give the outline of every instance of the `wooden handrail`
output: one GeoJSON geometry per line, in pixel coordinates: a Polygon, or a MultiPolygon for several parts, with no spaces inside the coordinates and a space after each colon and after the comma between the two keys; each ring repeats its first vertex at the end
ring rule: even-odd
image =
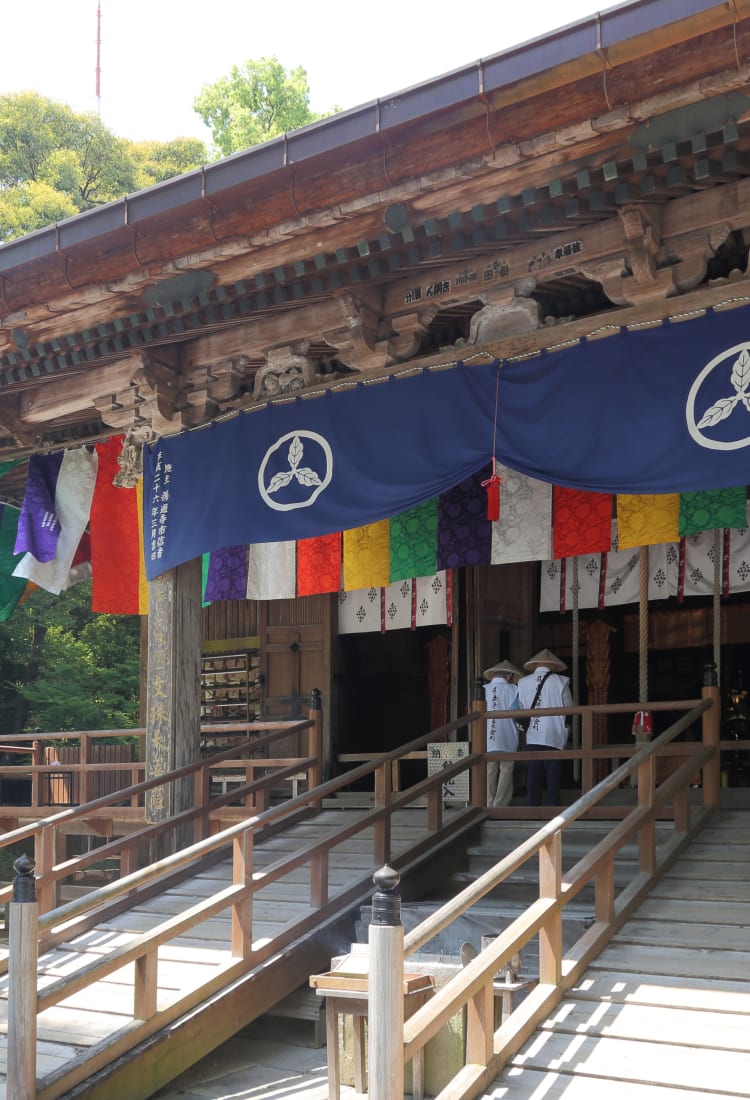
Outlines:
{"type": "Polygon", "coordinates": [[[649,888],[655,876],[663,872],[716,809],[719,746],[718,735],[718,688],[708,687],[700,701],[655,740],[637,749],[628,761],[541,828],[497,864],[405,936],[405,955],[412,954],[532,857],[539,854],[539,897],[510,926],[407,1021],[403,1028],[404,1058],[408,1062],[460,1009],[474,1007],[468,1012],[467,1063],[441,1094],[456,1100],[476,1096],[479,1083],[487,1084],[580,975],[586,964],[624,921],[649,888]],[[637,806],[565,874],[561,871],[562,838],[567,826],[591,809],[633,772],[637,772],[637,806]],[[496,1033],[485,1009],[496,972],[538,932],[540,940],[540,974],[538,987],[496,1033]],[[592,880],[595,894],[595,922],[568,952],[564,965],[562,955],[562,915],[566,905],[592,880]],[[702,742],[683,747],[685,759],[665,781],[657,786],[655,764],[658,753],[699,717],[703,716],[702,742]],[[635,835],[639,841],[639,871],[616,899],[614,887],[614,857],[624,843],[635,835]],[[654,827],[656,812],[670,803],[673,808],[674,836],[656,852],[654,827]],[[696,811],[691,825],[687,794],[692,779],[703,771],[703,807],[696,811]]]}

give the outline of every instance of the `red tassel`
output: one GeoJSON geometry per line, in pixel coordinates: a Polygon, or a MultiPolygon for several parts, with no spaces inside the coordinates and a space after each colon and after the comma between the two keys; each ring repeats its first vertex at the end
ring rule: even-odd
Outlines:
{"type": "Polygon", "coordinates": [[[489,480],[484,483],[487,490],[487,519],[491,521],[498,521],[500,516],[500,485],[501,481],[500,477],[496,475],[492,475],[489,480]]]}
{"type": "Polygon", "coordinates": [[[492,462],[492,472],[491,477],[480,484],[487,489],[487,519],[494,522],[499,520],[500,516],[500,485],[507,479],[501,476],[496,473],[496,461],[493,457],[492,462]]]}

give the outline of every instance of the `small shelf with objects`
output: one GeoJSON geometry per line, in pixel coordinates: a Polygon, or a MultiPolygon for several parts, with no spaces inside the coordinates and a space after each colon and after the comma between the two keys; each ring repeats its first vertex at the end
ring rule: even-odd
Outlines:
{"type": "MultiPolygon", "coordinates": [[[[201,659],[201,724],[215,726],[225,724],[252,722],[261,717],[261,663],[259,651],[235,651],[204,653],[201,659]]],[[[247,740],[252,735],[242,731],[228,729],[226,734],[215,728],[202,734],[201,741],[201,753],[206,756],[222,751],[247,740]]],[[[238,770],[236,759],[212,772],[211,787],[213,795],[224,794],[247,781],[245,771],[238,770]]],[[[258,755],[266,756],[267,752],[261,750],[258,755]]]]}
{"type": "MultiPolygon", "coordinates": [[[[201,724],[214,724],[250,722],[260,718],[261,702],[261,677],[260,656],[258,652],[239,651],[204,655],[201,659],[201,724]]],[[[213,732],[202,738],[202,748],[206,751],[218,751],[246,737],[237,733],[224,734],[213,732]]]]}

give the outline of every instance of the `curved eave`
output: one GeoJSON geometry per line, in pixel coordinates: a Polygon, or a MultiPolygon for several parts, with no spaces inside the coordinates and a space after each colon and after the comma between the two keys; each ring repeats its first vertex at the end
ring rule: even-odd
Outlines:
{"type": "MultiPolygon", "coordinates": [[[[467,66],[323,120],[280,137],[0,246],[0,275],[12,282],[12,272],[46,262],[78,247],[103,243],[114,234],[143,230],[155,219],[175,219],[198,205],[221,201],[238,189],[252,184],[271,186],[275,177],[298,164],[350,153],[353,159],[360,144],[386,137],[392,141],[399,131],[460,110],[485,111],[488,101],[496,107],[528,98],[616,65],[733,22],[733,14],[725,0],[632,0],[467,66]]],[[[734,0],[738,18],[750,13],[750,0],[734,0]]]]}

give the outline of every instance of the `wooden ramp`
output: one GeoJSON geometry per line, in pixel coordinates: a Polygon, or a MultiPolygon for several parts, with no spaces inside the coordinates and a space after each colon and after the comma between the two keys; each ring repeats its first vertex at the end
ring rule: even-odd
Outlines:
{"type": "Polygon", "coordinates": [[[750,812],[723,812],[657,884],[650,895],[528,1043],[512,1059],[493,1087],[483,1095],[486,1100],[649,1100],[706,1100],[718,1097],[750,1097],[750,812]]]}
{"type": "MultiPolygon", "coordinates": [[[[76,977],[93,962],[126,949],[143,935],[232,887],[232,858],[227,858],[146,899],[101,917],[94,926],[39,956],[38,994],[64,979],[73,983],[70,996],[38,1013],[37,1076],[39,1098],[84,1096],[89,1100],[146,1097],[304,982],[308,974],[327,967],[331,956],[351,942],[353,917],[372,894],[374,828],[367,828],[332,848],[328,856],[327,903],[312,907],[309,860],[255,893],[253,904],[253,958],[241,960],[231,954],[231,909],[211,914],[184,934],[178,934],[158,946],[156,1016],[140,1020],[134,1006],[136,961],[131,961],[89,985],[76,977]]],[[[446,811],[443,831],[429,830],[426,809],[404,809],[392,815],[391,862],[409,867],[409,873],[458,835],[450,820],[468,829],[475,820],[471,811],[446,811]]],[[[329,809],[255,844],[252,879],[259,883],[270,866],[357,823],[366,811],[329,809]]],[[[0,982],[0,1098],[4,1098],[7,1021],[7,975],[0,982]]]]}

